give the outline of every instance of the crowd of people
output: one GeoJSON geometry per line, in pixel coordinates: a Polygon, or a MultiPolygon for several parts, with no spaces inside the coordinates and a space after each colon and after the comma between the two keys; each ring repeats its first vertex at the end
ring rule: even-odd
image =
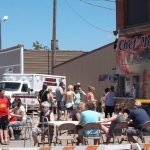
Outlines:
{"type": "MultiPolygon", "coordinates": [[[[82,126],[83,126],[88,123],[93,122],[99,122],[101,130],[103,130],[106,135],[106,143],[109,143],[112,136],[113,129],[114,129],[116,124],[125,121],[130,122],[129,126],[131,126],[128,130],[128,137],[129,141],[135,142],[133,136],[138,135],[138,130],[141,130],[145,122],[150,121],[150,118],[146,112],[142,107],[141,109],[141,104],[140,102],[136,102],[133,109],[127,109],[124,104],[123,106],[122,104],[115,108],[115,98],[116,92],[115,94],[114,86],[109,87],[111,88],[106,88],[100,100],[96,100],[94,93],[95,89],[93,86],[89,86],[87,92],[85,92],[81,89],[81,85],[82,84],[78,83],[74,86],[70,85],[65,89],[65,85],[61,82],[59,86],[56,90],[55,95],[56,99],[52,102],[54,104],[50,105],[50,110],[54,110],[51,106],[56,106],[57,110],[57,120],[61,120],[62,118],[62,111],[65,118],[62,119],[68,120],[79,121],[82,126]],[[111,123],[109,128],[102,124],[107,122],[111,123]],[[98,105],[102,106],[101,107],[101,111],[99,113],[97,110],[98,105]],[[132,124],[130,121],[132,120],[132,124]]],[[[79,134],[78,141],[78,142],[82,142],[82,138],[79,137],[83,135],[83,134],[87,134],[95,132],[96,133],[95,131],[82,131],[81,126],[77,126],[77,130],[79,134]]],[[[150,132],[150,131],[146,131],[146,132],[150,132]]]]}
{"type": "MultiPolygon", "coordinates": [[[[127,131],[129,140],[133,142],[136,142],[133,136],[138,135],[138,130],[141,130],[145,122],[150,121],[150,118],[146,112],[141,106],[141,102],[136,102],[133,109],[129,109],[125,108],[125,105],[120,105],[115,109],[115,91],[113,86],[106,88],[100,100],[96,100],[94,93],[95,89],[93,86],[89,86],[86,93],[83,91],[79,82],[74,86],[70,85],[66,88],[64,83],[60,82],[59,86],[56,89],[54,93],[51,88],[44,84],[42,89],[39,93],[38,98],[40,105],[39,121],[32,130],[32,135],[35,146],[40,142],[38,136],[42,133],[47,136],[48,130],[46,123],[44,126],[44,132],[41,123],[43,121],[43,117],[49,121],[60,120],[66,120],[79,121],[80,125],[76,129],[78,134],[77,143],[83,143],[82,138],[83,134],[97,134],[97,130],[93,129],[84,131],[82,128],[85,124],[93,122],[99,122],[100,128],[106,135],[106,143],[109,143],[112,136],[113,130],[116,124],[124,121],[128,122],[130,126],[127,131]],[[109,122],[110,122],[109,128],[103,124],[109,122]],[[101,109],[100,113],[97,108],[100,104],[101,109]]],[[[26,112],[25,108],[22,104],[20,98],[16,98],[11,105],[8,99],[5,95],[5,90],[1,88],[0,91],[0,134],[1,144],[9,144],[9,140],[15,139],[14,135],[13,128],[19,126],[23,126],[26,122],[26,112]]],[[[50,131],[50,135],[52,139],[54,131],[50,131]]],[[[148,130],[144,132],[150,133],[150,131],[148,130]]]]}

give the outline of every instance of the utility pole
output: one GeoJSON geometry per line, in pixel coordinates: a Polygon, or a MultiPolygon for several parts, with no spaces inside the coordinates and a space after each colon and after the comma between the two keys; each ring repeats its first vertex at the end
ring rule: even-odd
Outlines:
{"type": "Polygon", "coordinates": [[[51,64],[52,68],[51,69],[53,75],[54,73],[55,59],[56,58],[55,54],[56,50],[56,11],[57,7],[56,9],[57,1],[58,0],[53,0],[53,23],[52,38],[52,66],[51,64]]]}
{"type": "Polygon", "coordinates": [[[49,48],[47,49],[48,53],[48,74],[50,74],[50,63],[49,54],[49,50],[50,52],[49,48]]]}

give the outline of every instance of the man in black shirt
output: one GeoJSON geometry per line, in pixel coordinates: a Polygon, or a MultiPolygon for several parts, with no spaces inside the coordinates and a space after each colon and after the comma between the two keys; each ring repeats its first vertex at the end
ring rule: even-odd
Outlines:
{"type": "Polygon", "coordinates": [[[42,90],[39,91],[39,97],[38,95],[39,102],[40,104],[45,101],[47,101],[47,96],[48,92],[47,89],[47,85],[45,84],[43,84],[42,90]]]}

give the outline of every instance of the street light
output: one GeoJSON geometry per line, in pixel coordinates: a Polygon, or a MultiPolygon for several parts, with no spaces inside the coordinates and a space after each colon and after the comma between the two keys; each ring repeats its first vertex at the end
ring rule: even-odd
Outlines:
{"type": "Polygon", "coordinates": [[[8,18],[8,16],[4,16],[3,19],[0,19],[0,51],[2,48],[2,39],[1,30],[1,26],[2,22],[5,22],[8,18]]]}

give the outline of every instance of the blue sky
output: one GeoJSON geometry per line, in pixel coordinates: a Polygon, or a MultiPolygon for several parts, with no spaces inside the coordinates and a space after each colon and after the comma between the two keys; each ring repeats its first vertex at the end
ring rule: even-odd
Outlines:
{"type": "MultiPolygon", "coordinates": [[[[59,42],[59,48],[63,50],[78,50],[89,51],[102,46],[111,42],[114,41],[115,38],[112,33],[116,28],[116,21],[115,10],[102,9],[100,6],[106,7],[110,8],[115,9],[115,3],[107,0],[82,0],[84,1],[76,0],[57,0],[57,38],[59,42]],[[103,32],[100,28],[110,31],[111,32],[103,32]],[[84,2],[90,3],[95,5],[90,5],[84,2]]],[[[2,48],[6,48],[14,46],[18,44],[23,44],[26,49],[32,49],[33,42],[38,41],[44,46],[50,47],[50,43],[52,36],[52,8],[53,0],[0,0],[0,17],[2,20],[3,16],[8,15],[9,19],[5,22],[2,23],[2,48]]]]}

